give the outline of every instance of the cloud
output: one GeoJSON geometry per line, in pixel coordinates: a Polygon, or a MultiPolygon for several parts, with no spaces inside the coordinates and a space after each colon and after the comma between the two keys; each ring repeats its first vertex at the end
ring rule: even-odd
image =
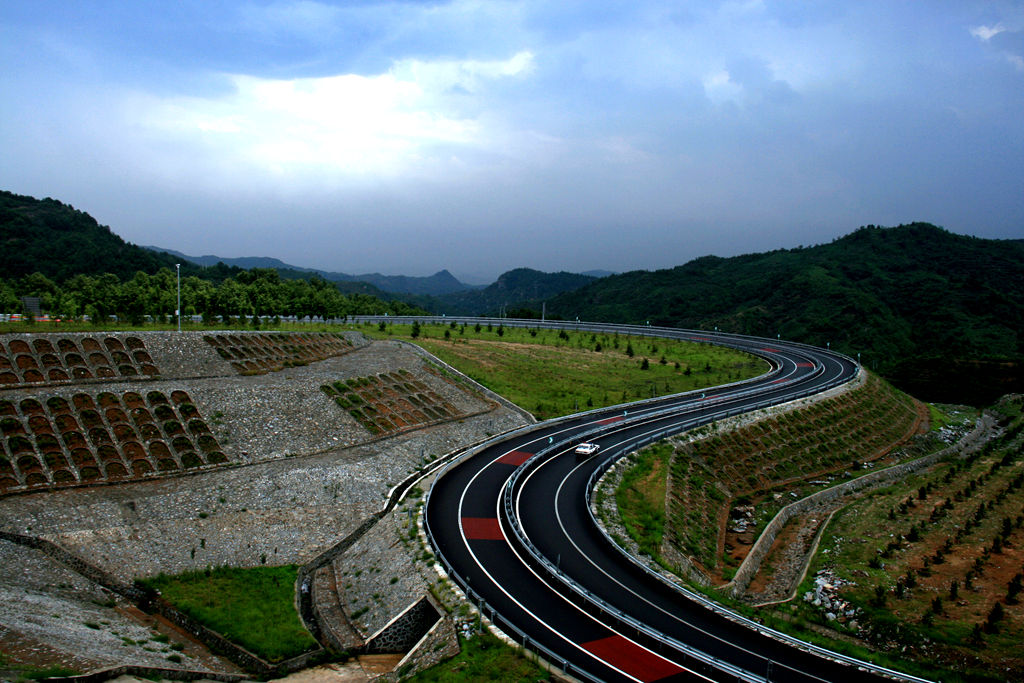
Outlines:
{"type": "Polygon", "coordinates": [[[1008,62],[1018,70],[1024,72],[1024,30],[1017,30],[1009,28],[1002,23],[998,23],[992,26],[978,26],[970,29],[970,34],[996,51],[1008,62]]]}
{"type": "Polygon", "coordinates": [[[219,165],[237,165],[275,174],[316,170],[344,176],[397,176],[423,164],[435,147],[465,146],[476,147],[488,145],[488,131],[478,118],[462,115],[447,100],[454,94],[464,97],[488,87],[494,81],[529,74],[534,57],[524,50],[504,60],[400,60],[386,73],[370,76],[348,74],[317,78],[273,79],[237,74],[225,76],[231,87],[225,92],[209,97],[169,97],[135,96],[132,115],[157,137],[171,136],[189,147],[215,151],[219,165]]]}
{"type": "Polygon", "coordinates": [[[662,0],[600,5],[584,0],[231,0],[221,3],[112,3],[101,13],[87,3],[70,3],[60,12],[41,12],[33,0],[0,1],[0,143],[0,187],[71,201],[137,243],[160,243],[167,231],[201,251],[230,255],[272,253],[290,261],[334,269],[429,273],[445,267],[491,271],[524,265],[560,268],[673,266],[695,255],[784,246],[826,238],[860,224],[929,219],[953,229],[1017,235],[1024,212],[1018,185],[1024,169],[1024,89],[1024,11],[978,0],[933,6],[927,3],[710,0],[680,5],[662,0]]]}
{"type": "Polygon", "coordinates": [[[970,34],[983,41],[987,42],[994,36],[1005,31],[1007,29],[1001,24],[997,24],[993,26],[978,26],[970,29],[970,34]]]}

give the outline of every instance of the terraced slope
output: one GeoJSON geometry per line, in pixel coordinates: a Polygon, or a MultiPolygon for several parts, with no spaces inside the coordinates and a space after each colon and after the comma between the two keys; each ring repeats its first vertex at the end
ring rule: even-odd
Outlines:
{"type": "Polygon", "coordinates": [[[922,419],[915,401],[871,374],[861,387],[799,409],[722,434],[676,446],[669,459],[664,544],[687,557],[723,581],[726,569],[741,562],[757,529],[802,490],[826,485],[845,472],[868,467],[918,430],[922,419]],[[730,511],[737,509],[741,519],[726,528],[730,511]],[[751,520],[752,509],[758,513],[751,520]]]}
{"type": "Polygon", "coordinates": [[[373,434],[387,433],[461,416],[461,412],[422,382],[417,380],[406,370],[401,370],[380,374],[370,377],[351,378],[320,386],[322,390],[373,434]]]}
{"type": "Polygon", "coordinates": [[[132,390],[119,395],[106,391],[94,395],[80,391],[69,398],[52,396],[43,401],[29,397],[16,402],[0,397],[0,493],[19,488],[23,490],[61,485],[139,478],[155,472],[168,473],[227,462],[227,458],[187,392],[180,390],[170,391],[170,397],[154,389],[144,396],[132,390]]]}
{"type": "MultiPolygon", "coordinates": [[[[815,576],[827,576],[835,591],[828,597],[845,601],[856,619],[834,621],[830,625],[845,635],[860,638],[876,650],[895,650],[909,643],[905,656],[936,662],[966,673],[997,672],[1008,680],[1024,680],[1024,658],[1019,650],[1024,634],[1024,437],[1024,399],[1019,395],[996,406],[1003,419],[1000,434],[979,449],[923,471],[841,510],[829,528],[813,568],[815,576]]],[[[825,623],[824,607],[813,603],[824,593],[810,578],[801,588],[801,595],[812,594],[799,601],[798,618],[825,623]]]]}

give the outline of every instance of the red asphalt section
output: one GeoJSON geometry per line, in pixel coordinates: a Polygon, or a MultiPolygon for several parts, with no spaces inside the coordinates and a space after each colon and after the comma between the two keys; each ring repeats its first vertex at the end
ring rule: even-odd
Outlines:
{"type": "Polygon", "coordinates": [[[806,368],[810,368],[814,367],[812,363],[808,362],[801,362],[796,364],[796,367],[806,368]]]}
{"type": "Polygon", "coordinates": [[[535,454],[523,451],[511,451],[500,458],[495,462],[516,466],[522,465],[524,463],[535,454]]]}
{"type": "Polygon", "coordinates": [[[618,417],[613,417],[598,421],[597,424],[601,425],[605,425],[614,423],[622,421],[625,418],[616,416],[618,417]]]}
{"type": "Polygon", "coordinates": [[[647,683],[679,674],[685,671],[683,668],[647,650],[619,635],[613,636],[580,644],[584,649],[616,668],[647,683]]]}
{"type": "Polygon", "coordinates": [[[505,538],[501,530],[499,522],[497,518],[484,518],[462,517],[461,524],[466,538],[470,540],[496,540],[503,541],[505,538]]]}

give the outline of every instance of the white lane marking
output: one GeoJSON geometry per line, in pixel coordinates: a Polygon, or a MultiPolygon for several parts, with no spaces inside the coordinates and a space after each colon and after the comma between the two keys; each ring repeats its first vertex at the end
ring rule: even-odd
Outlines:
{"type": "MultiPolygon", "coordinates": [[[[458,526],[462,540],[469,555],[480,570],[496,588],[540,625],[565,642],[587,656],[630,679],[642,683],[642,680],[622,670],[571,640],[562,634],[553,626],[543,620],[504,588],[485,567],[473,551],[462,525],[462,512],[465,496],[479,475],[494,464],[502,457],[518,449],[514,448],[507,451],[492,460],[475,473],[461,494],[458,509],[458,526]]],[[[632,643],[638,647],[678,667],[683,671],[694,674],[707,681],[713,680],[663,657],[634,641],[590,615],[552,589],[565,603],[594,623],[632,643]]],[[[510,542],[506,540],[505,544],[519,560],[523,567],[544,584],[549,585],[529,567],[510,542]]],[[[496,517],[502,527],[500,514],[501,495],[496,501],[496,517]]],[[[543,441],[544,437],[527,442],[523,446],[543,441]]],[[[502,528],[503,535],[508,531],[502,528]]]]}
{"type": "MultiPolygon", "coordinates": [[[[565,482],[586,463],[581,463],[573,468],[570,472],[560,483],[556,492],[554,512],[563,536],[576,551],[579,556],[626,591],[677,622],[720,643],[761,660],[768,661],[766,657],[734,644],[685,620],[657,605],[619,581],[584,553],[571,537],[562,520],[558,506],[558,501],[565,482]]],[[[563,453],[555,456],[546,461],[529,473],[515,496],[515,508],[523,534],[529,538],[520,510],[520,500],[530,478],[542,468],[551,463],[558,457],[567,454],[563,453]]],[[[686,648],[697,649],[662,632],[656,631],[670,643],[686,648]]],[[[607,446],[608,449],[613,449],[622,444],[625,440],[607,446]]],[[[698,649],[703,654],[707,654],[698,649]]]]}
{"type": "MultiPolygon", "coordinates": [[[[566,481],[578,471],[586,463],[579,463],[562,480],[557,488],[554,501],[554,512],[563,536],[582,558],[610,580],[628,592],[675,621],[709,637],[761,660],[769,660],[769,658],[734,644],[683,619],[647,599],[621,582],[596,563],[579,548],[563,523],[558,504],[566,481]]],[[[524,490],[533,476],[542,468],[551,463],[558,457],[564,457],[566,452],[554,455],[539,465],[527,475],[516,494],[515,501],[516,516],[520,521],[520,527],[529,541],[529,537],[520,510],[520,503],[524,490]]],[[[663,633],[658,633],[675,644],[680,642],[663,633]]],[[[607,447],[613,449],[621,444],[626,440],[621,440],[607,447]]],[[[806,672],[799,672],[817,680],[824,680],[806,672]]],[[[651,430],[647,433],[660,432],[660,428],[651,430]]],[[[622,431],[623,428],[609,431],[612,433],[622,431]]],[[[841,375],[842,369],[840,365],[839,370],[841,375]]]]}
{"type": "MultiPolygon", "coordinates": [[[[509,598],[512,602],[516,604],[534,619],[538,623],[568,642],[575,647],[580,650],[587,653],[588,656],[599,661],[603,661],[592,653],[579,647],[577,644],[571,642],[555,630],[552,626],[541,620],[531,611],[529,610],[495,581],[492,575],[488,572],[472,550],[465,535],[465,531],[462,526],[462,512],[466,494],[472,486],[479,475],[485,470],[501,458],[518,449],[512,449],[505,452],[495,458],[475,473],[468,484],[463,490],[460,496],[458,508],[458,527],[464,544],[470,556],[483,573],[492,583],[496,587],[509,598]]],[[[564,432],[584,427],[590,424],[594,424],[604,420],[595,420],[593,422],[575,426],[553,432],[553,434],[560,434],[564,432]]],[[[496,503],[498,512],[497,517],[499,521],[499,526],[504,527],[501,523],[500,510],[501,500],[499,499],[496,503]]],[[[509,548],[520,560],[522,562],[522,558],[513,546],[506,541],[506,544],[509,548]]],[[[531,441],[525,442],[524,446],[536,443],[543,440],[544,437],[531,441]]],[[[679,403],[677,407],[682,407],[690,403],[695,403],[692,401],[688,401],[684,400],[679,403]]],[[[796,367],[793,367],[789,372],[785,373],[786,378],[787,377],[796,373],[796,367]]],[[[524,563],[522,564],[540,580],[545,583],[538,575],[524,563]]],[[[654,409],[637,409],[637,415],[654,409]]],[[[607,662],[603,662],[612,669],[619,670],[607,662]]],[[[780,372],[786,363],[780,363],[780,372]]],[[[606,628],[615,632],[615,631],[609,628],[606,624],[601,624],[606,628]]],[[[626,676],[633,678],[624,672],[621,673],[626,676]]],[[[767,387],[767,385],[760,385],[756,388],[763,386],[767,387]]],[[[772,375],[772,373],[767,373],[767,375],[772,375]]],[[[503,534],[505,533],[505,529],[503,528],[503,534]]],[[[638,643],[637,647],[642,647],[638,643]]],[[[673,664],[679,666],[674,661],[673,664]]],[[[579,607],[575,609],[579,611],[579,607]]],[[[600,624],[602,622],[595,622],[600,624]]],[[[840,375],[841,373],[841,367],[840,369],[840,375]]],[[[564,532],[564,526],[563,528],[563,534],[564,532]]],[[[573,603],[567,603],[571,605],[573,603]]]]}

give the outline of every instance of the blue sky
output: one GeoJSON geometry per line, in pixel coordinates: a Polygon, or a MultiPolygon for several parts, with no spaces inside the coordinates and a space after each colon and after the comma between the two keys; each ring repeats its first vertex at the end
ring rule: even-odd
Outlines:
{"type": "Polygon", "coordinates": [[[1024,2],[901,2],[513,2],[89,2],[5,1],[0,6],[0,189],[71,202],[130,241],[199,254],[276,256],[290,263],[346,272],[426,275],[446,267],[464,280],[485,282],[514,267],[580,271],[668,268],[705,254],[727,255],[826,242],[865,224],[891,225],[921,220],[982,237],[1024,237],[1024,2]]]}

